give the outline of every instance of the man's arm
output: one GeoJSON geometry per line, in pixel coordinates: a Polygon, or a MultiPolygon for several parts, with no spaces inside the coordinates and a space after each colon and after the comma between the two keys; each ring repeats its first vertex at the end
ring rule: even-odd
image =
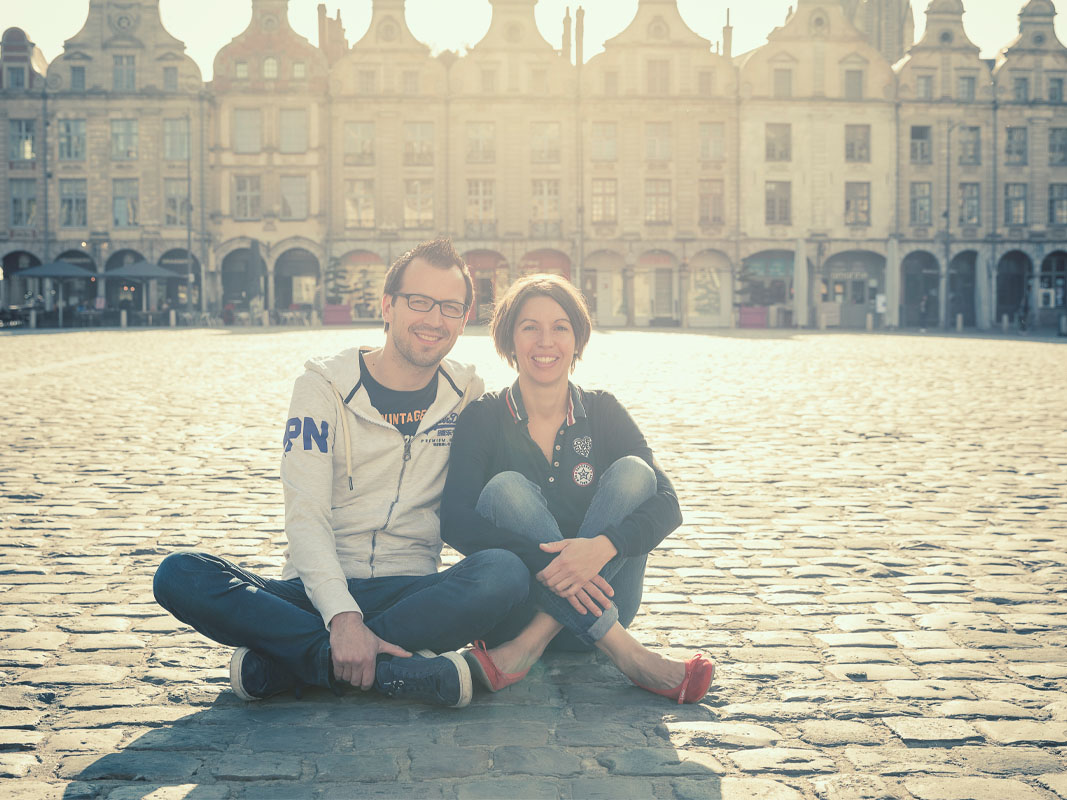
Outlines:
{"type": "Polygon", "coordinates": [[[282,479],[285,502],[285,526],[289,547],[289,558],[304,585],[305,590],[330,632],[331,653],[335,678],[369,689],[373,683],[376,655],[381,652],[408,657],[409,652],[380,639],[364,625],[362,612],[349,591],[346,577],[338,557],[332,523],[333,493],[333,447],[344,447],[339,415],[342,411],[331,387],[321,376],[307,373],[296,381],[283,440],[282,479]]]}

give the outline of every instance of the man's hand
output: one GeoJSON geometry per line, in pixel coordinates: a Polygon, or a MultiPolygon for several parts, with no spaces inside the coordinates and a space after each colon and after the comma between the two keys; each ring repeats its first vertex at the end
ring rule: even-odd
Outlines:
{"type": "Polygon", "coordinates": [[[380,652],[407,658],[411,653],[398,646],[382,640],[364,625],[362,613],[356,612],[343,612],[334,616],[330,622],[330,642],[334,677],[365,690],[371,689],[375,679],[376,657],[380,652]]]}
{"type": "Polygon", "coordinates": [[[603,567],[617,552],[616,548],[606,536],[600,535],[591,539],[581,538],[568,539],[540,544],[542,551],[558,554],[551,563],[537,574],[536,578],[545,586],[561,597],[569,599],[593,579],[603,567]]]}
{"type": "Polygon", "coordinates": [[[607,609],[611,602],[609,598],[614,594],[612,587],[603,577],[598,574],[588,583],[579,589],[574,595],[567,598],[571,605],[581,614],[592,613],[597,617],[602,616],[603,610],[607,609]]]}

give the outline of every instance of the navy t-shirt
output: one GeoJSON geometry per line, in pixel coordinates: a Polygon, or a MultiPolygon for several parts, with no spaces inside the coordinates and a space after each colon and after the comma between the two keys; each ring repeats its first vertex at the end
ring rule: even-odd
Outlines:
{"type": "Polygon", "coordinates": [[[387,388],[375,380],[368,370],[362,353],[359,354],[361,380],[368,393],[371,404],[382,416],[385,421],[394,426],[406,437],[414,436],[423,417],[436,398],[438,381],[436,374],[424,388],[410,391],[400,391],[387,388]]]}

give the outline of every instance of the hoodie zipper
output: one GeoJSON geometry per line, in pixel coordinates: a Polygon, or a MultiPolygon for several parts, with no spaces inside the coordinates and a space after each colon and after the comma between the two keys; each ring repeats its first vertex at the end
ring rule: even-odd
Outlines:
{"type": "Polygon", "coordinates": [[[374,577],[374,564],[376,545],[377,533],[386,529],[391,519],[393,511],[399,500],[400,492],[407,466],[411,456],[411,446],[415,436],[405,438],[405,442],[401,470],[398,480],[395,497],[391,503],[387,512],[387,517],[381,528],[375,530],[372,535],[371,552],[369,562],[369,566],[371,570],[371,577],[374,577]]]}

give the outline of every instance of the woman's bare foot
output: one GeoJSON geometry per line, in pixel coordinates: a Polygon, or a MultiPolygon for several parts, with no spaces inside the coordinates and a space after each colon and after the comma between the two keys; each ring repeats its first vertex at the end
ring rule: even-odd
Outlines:
{"type": "Polygon", "coordinates": [[[617,664],[621,671],[636,684],[653,689],[669,690],[678,687],[685,678],[685,662],[677,661],[647,650],[637,653],[624,664],[617,664]]]}
{"type": "Polygon", "coordinates": [[[519,673],[524,672],[534,665],[541,655],[541,651],[533,651],[523,646],[519,640],[513,640],[486,651],[493,663],[502,673],[519,673]]]}

